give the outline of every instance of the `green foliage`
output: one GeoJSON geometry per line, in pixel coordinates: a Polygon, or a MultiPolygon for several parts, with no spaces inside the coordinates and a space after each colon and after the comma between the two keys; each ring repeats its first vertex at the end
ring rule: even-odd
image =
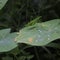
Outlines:
{"type": "Polygon", "coordinates": [[[12,60],[14,59],[8,56],[7,57],[3,57],[2,60],[12,60]]]}
{"type": "Polygon", "coordinates": [[[3,8],[8,0],[0,0],[0,10],[3,8]]]}
{"type": "Polygon", "coordinates": [[[50,47],[51,47],[55,48],[60,49],[60,43],[50,43],[45,46],[50,47]]]}
{"type": "MultiPolygon", "coordinates": [[[[1,32],[0,37],[0,52],[10,52],[7,54],[13,54],[16,59],[19,60],[20,59],[21,60],[30,59],[34,56],[33,55],[27,54],[23,51],[25,49],[19,49],[18,47],[18,43],[25,43],[33,46],[30,47],[35,46],[39,46],[44,47],[44,46],[49,47],[57,48],[60,49],[60,44],[55,43],[51,43],[51,42],[56,40],[56,39],[60,38],[60,19],[56,19],[54,20],[53,20],[45,22],[40,23],[36,23],[30,26],[30,25],[22,29],[18,32],[10,33],[10,29],[4,29],[0,30],[0,34],[1,32]],[[18,57],[17,56],[20,52],[20,55],[22,51],[23,53],[24,54],[18,57]]],[[[3,60],[5,60],[12,59],[12,60],[14,59],[12,57],[8,56],[4,57],[3,56],[3,60]]],[[[47,48],[43,48],[45,49],[47,48]]]]}
{"type": "Polygon", "coordinates": [[[37,46],[43,46],[59,38],[60,38],[60,19],[57,19],[53,20],[41,23],[36,23],[35,25],[23,28],[21,31],[20,29],[19,36],[16,37],[16,42],[19,43],[24,43],[37,46]]]}
{"type": "Polygon", "coordinates": [[[29,60],[34,57],[32,56],[34,55],[29,55],[25,56],[21,56],[17,59],[20,60],[27,60],[25,59],[29,60]]]}
{"type": "MultiPolygon", "coordinates": [[[[26,50],[24,49],[31,48],[33,46],[39,46],[40,49],[41,50],[34,49],[34,51],[32,52],[36,53],[36,55],[37,59],[35,60],[43,60],[38,58],[40,57],[41,58],[40,54],[39,56],[37,52],[38,51],[42,53],[43,57],[42,55],[43,58],[44,54],[44,52],[41,52],[42,50],[40,47],[40,46],[47,52],[49,53],[47,54],[45,53],[46,54],[45,57],[49,57],[48,58],[52,56],[53,55],[53,58],[56,57],[56,54],[52,54],[50,53],[52,52],[48,51],[53,49],[49,49],[49,46],[50,47],[52,47],[56,49],[56,52],[58,56],[59,58],[60,54],[60,50],[58,53],[57,52],[57,48],[60,49],[60,43],[55,43],[51,41],[54,41],[59,38],[60,38],[60,19],[57,19],[45,22],[39,23],[41,21],[40,16],[41,14],[43,18],[42,21],[46,21],[46,17],[47,19],[47,20],[54,18],[59,18],[59,14],[57,14],[56,9],[54,11],[55,6],[60,4],[59,1],[60,0],[55,1],[57,0],[48,0],[50,1],[45,0],[0,0],[0,9],[1,11],[0,12],[0,29],[9,27],[10,28],[11,26],[12,30],[11,31],[17,31],[22,27],[25,26],[25,28],[22,28],[18,33],[17,35],[17,32],[15,33],[11,33],[10,34],[10,29],[6,29],[0,30],[0,54],[1,52],[5,52],[6,56],[2,57],[1,57],[1,53],[0,56],[0,60],[2,59],[1,58],[3,59],[2,60],[29,60],[35,56],[30,54],[31,51],[29,49],[29,53],[24,51],[26,50]],[[2,9],[6,3],[7,1],[8,1],[8,2],[4,9],[2,11],[1,8],[2,9]],[[30,45],[26,46],[23,44],[22,45],[20,43],[25,43],[30,45]],[[28,23],[28,24],[25,23],[29,22],[28,23]],[[48,47],[48,50],[47,48],[45,47],[48,47]],[[40,17],[37,17],[38,16],[40,17]],[[24,25],[25,24],[27,25],[24,25]]],[[[43,59],[44,60],[53,60],[51,59],[43,59]]],[[[58,59],[53,59],[54,60],[60,60],[60,58],[58,59]]]]}
{"type": "Polygon", "coordinates": [[[1,34],[0,32],[0,52],[6,52],[11,50],[15,48],[16,46],[17,48],[17,44],[14,42],[16,35],[17,37],[17,33],[10,33],[10,29],[3,29],[5,30],[0,30],[1,34]]]}

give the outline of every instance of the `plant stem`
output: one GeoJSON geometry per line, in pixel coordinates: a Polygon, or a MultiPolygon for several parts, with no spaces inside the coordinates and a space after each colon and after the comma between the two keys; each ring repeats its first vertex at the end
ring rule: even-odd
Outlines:
{"type": "Polygon", "coordinates": [[[35,46],[34,48],[37,59],[38,60],[40,60],[39,57],[37,50],[37,48],[35,46]]]}

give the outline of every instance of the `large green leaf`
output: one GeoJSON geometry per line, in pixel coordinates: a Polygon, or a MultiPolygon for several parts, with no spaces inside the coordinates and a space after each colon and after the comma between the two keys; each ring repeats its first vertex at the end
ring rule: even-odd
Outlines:
{"type": "Polygon", "coordinates": [[[4,30],[0,30],[0,52],[6,52],[11,50],[17,47],[17,43],[14,41],[16,36],[19,34],[15,33],[10,33],[10,29],[2,29],[4,30]]]}
{"type": "Polygon", "coordinates": [[[8,0],[0,0],[0,11],[2,9],[8,0]]]}
{"type": "Polygon", "coordinates": [[[41,23],[36,23],[35,25],[23,28],[21,31],[20,29],[19,36],[16,37],[16,42],[19,43],[25,43],[37,46],[43,46],[59,38],[60,38],[60,19],[57,19],[53,20],[41,23]]]}

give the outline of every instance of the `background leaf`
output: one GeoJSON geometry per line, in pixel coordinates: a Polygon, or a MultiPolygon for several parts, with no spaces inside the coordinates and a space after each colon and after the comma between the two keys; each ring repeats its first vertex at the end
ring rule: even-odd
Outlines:
{"type": "Polygon", "coordinates": [[[8,0],[0,0],[0,11],[2,9],[8,0]]]}
{"type": "Polygon", "coordinates": [[[51,47],[60,49],[60,43],[50,43],[45,46],[50,47],[51,47]]]}
{"type": "Polygon", "coordinates": [[[12,60],[14,59],[8,56],[5,57],[3,57],[2,60],[12,60]]]}

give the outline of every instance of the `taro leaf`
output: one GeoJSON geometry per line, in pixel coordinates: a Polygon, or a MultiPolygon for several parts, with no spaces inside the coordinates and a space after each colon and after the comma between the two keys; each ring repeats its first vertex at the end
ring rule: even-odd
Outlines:
{"type": "Polygon", "coordinates": [[[60,38],[60,19],[56,19],[54,20],[53,20],[41,23],[36,23],[36,24],[32,26],[26,27],[20,30],[19,34],[20,35],[16,37],[16,42],[19,43],[24,43],[37,46],[43,46],[59,38],[60,38]]]}
{"type": "Polygon", "coordinates": [[[17,36],[17,33],[11,33],[7,34],[7,36],[1,39],[0,40],[0,52],[6,52],[11,50],[17,47],[17,43],[14,41],[16,36],[17,36]]]}
{"type": "Polygon", "coordinates": [[[2,9],[8,0],[0,0],[0,11],[2,9]]]}

